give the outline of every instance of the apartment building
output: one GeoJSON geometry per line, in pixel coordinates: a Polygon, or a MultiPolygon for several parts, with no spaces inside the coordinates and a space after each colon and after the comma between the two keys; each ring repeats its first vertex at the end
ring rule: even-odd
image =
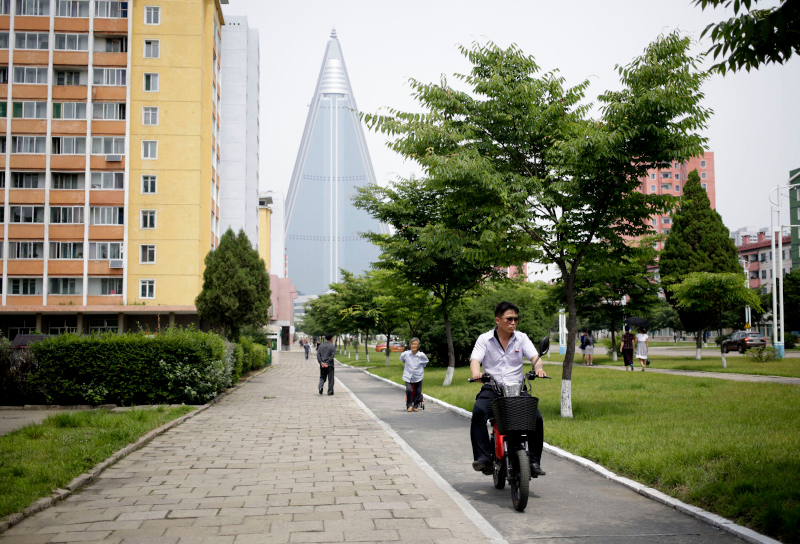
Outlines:
{"type": "MultiPolygon", "coordinates": [[[[749,280],[749,287],[767,293],[772,291],[773,267],[773,260],[777,260],[772,249],[772,243],[769,237],[769,227],[763,227],[759,229],[752,227],[743,227],[730,233],[730,237],[733,239],[749,280]]],[[[783,246],[781,252],[784,276],[792,270],[793,264],[790,255],[792,250],[790,229],[784,227],[782,235],[782,242],[783,246]]],[[[777,235],[773,235],[775,239],[775,251],[778,251],[777,235]]]]}
{"type": "MultiPolygon", "coordinates": [[[[715,189],[714,152],[707,152],[702,156],[692,158],[685,162],[675,162],[665,169],[651,169],[642,180],[642,192],[646,194],[669,194],[680,198],[683,194],[683,188],[687,180],[689,173],[696,169],[700,175],[702,187],[707,191],[712,209],[715,209],[715,189]]],[[[659,233],[668,234],[672,227],[672,219],[670,214],[651,217],[652,230],[659,233]]],[[[663,249],[663,243],[660,243],[658,249],[663,249]]]]}
{"type": "Polygon", "coordinates": [[[129,330],[198,320],[194,301],[201,288],[204,258],[219,243],[219,160],[221,29],[224,21],[219,0],[0,0],[0,181],[3,265],[0,328],[9,337],[37,329],[45,333],[129,330]]]}

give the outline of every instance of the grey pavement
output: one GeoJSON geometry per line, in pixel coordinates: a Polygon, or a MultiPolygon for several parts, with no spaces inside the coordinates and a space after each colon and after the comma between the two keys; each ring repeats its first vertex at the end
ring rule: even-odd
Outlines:
{"type": "Polygon", "coordinates": [[[21,408],[19,409],[4,409],[0,410],[0,436],[4,435],[14,430],[29,424],[40,423],[48,416],[60,413],[65,411],[59,410],[30,410],[21,408]]]}
{"type": "Polygon", "coordinates": [[[402,542],[456,544],[489,542],[445,491],[417,464],[411,456],[340,387],[334,396],[317,394],[318,366],[314,360],[305,361],[300,352],[283,352],[280,364],[257,376],[212,407],[162,435],[102,473],[97,480],[64,501],[25,520],[0,535],[0,544],[38,544],[94,541],[109,544],[230,544],[316,542],[402,542]]]}
{"type": "MultiPolygon", "coordinates": [[[[509,489],[495,490],[490,477],[474,472],[470,465],[472,460],[468,420],[431,402],[426,403],[426,410],[413,413],[406,412],[403,391],[354,369],[339,366],[336,375],[363,403],[396,432],[485,518],[510,542],[528,542],[561,544],[599,542],[616,544],[639,543],[741,543],[739,539],[692,517],[644,497],[589,470],[547,453],[543,454],[542,465],[548,476],[532,480],[530,501],[524,513],[514,512],[509,489]]],[[[547,436],[547,424],[545,420],[545,440],[547,436]]]]}

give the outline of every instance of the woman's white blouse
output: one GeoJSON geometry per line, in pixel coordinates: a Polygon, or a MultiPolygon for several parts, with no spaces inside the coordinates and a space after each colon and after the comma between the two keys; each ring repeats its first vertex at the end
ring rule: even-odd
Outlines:
{"type": "Polygon", "coordinates": [[[406,382],[415,383],[419,382],[423,379],[424,373],[424,369],[429,360],[423,352],[419,351],[418,350],[415,356],[411,350],[407,350],[401,354],[400,359],[404,364],[403,380],[406,382]]]}

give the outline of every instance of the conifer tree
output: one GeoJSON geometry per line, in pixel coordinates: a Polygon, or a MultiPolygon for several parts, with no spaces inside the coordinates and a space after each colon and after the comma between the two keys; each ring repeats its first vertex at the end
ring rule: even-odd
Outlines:
{"type": "Polygon", "coordinates": [[[669,287],[680,282],[689,274],[698,272],[721,273],[741,272],[741,266],[738,261],[738,253],[734,243],[718,212],[712,209],[706,190],[702,188],[698,170],[693,170],[688,176],[680,206],[673,216],[673,227],[667,238],[659,259],[661,280],[668,301],[678,311],[681,321],[687,330],[695,333],[697,340],[697,358],[700,358],[700,349],[704,332],[711,324],[708,312],[678,307],[675,299],[669,287]]]}
{"type": "Polygon", "coordinates": [[[244,231],[240,230],[238,236],[229,228],[222,237],[218,248],[209,252],[205,259],[205,266],[203,288],[196,300],[196,306],[201,317],[209,320],[212,326],[221,326],[225,334],[232,341],[238,341],[241,327],[249,325],[266,325],[269,320],[268,310],[271,304],[270,280],[264,261],[252,247],[244,231]]]}

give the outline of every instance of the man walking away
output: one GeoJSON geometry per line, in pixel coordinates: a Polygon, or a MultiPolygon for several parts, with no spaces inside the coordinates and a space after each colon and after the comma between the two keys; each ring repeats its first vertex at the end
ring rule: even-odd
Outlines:
{"type": "Polygon", "coordinates": [[[335,347],[332,342],[333,334],[327,333],[325,336],[326,341],[320,345],[317,350],[317,358],[320,368],[319,395],[323,394],[323,389],[326,379],[328,380],[328,395],[334,395],[334,365],[335,347]]]}
{"type": "Polygon", "coordinates": [[[307,338],[306,338],[303,344],[303,346],[305,353],[305,359],[308,360],[310,349],[310,345],[307,338]]]}

